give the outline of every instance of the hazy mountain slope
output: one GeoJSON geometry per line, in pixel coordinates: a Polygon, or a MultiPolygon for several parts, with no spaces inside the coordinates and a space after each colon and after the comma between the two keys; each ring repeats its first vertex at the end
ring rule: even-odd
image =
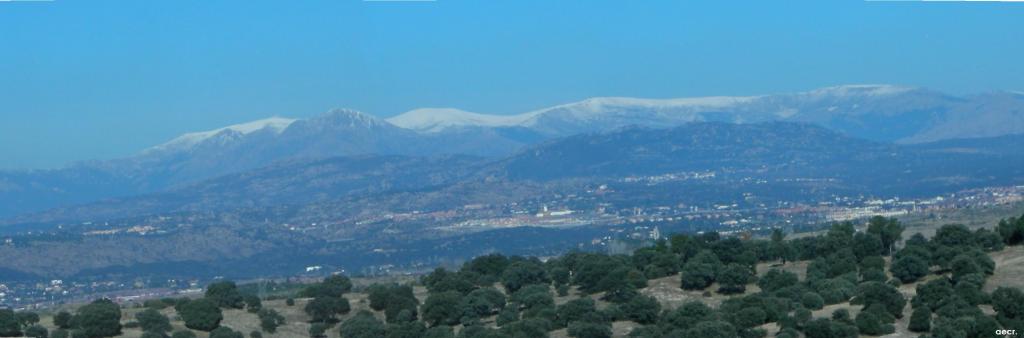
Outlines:
{"type": "Polygon", "coordinates": [[[886,85],[846,85],[818,89],[805,92],[754,96],[651,99],[616,97],[593,98],[516,115],[502,116],[447,110],[416,110],[388,119],[401,127],[422,132],[441,133],[449,129],[469,126],[484,127],[522,126],[555,138],[588,132],[606,131],[631,125],[664,128],[694,121],[711,121],[741,123],[784,121],[813,123],[857,137],[876,141],[923,142],[945,139],[997,136],[1019,132],[1024,124],[1024,95],[1003,92],[961,97],[921,88],[886,85]]]}
{"type": "Polygon", "coordinates": [[[211,211],[307,204],[349,196],[421,189],[450,183],[469,174],[481,159],[465,156],[439,157],[434,158],[366,155],[315,160],[300,160],[285,162],[241,173],[227,175],[172,189],[168,191],[125,198],[105,200],[38,213],[31,213],[13,219],[7,223],[67,221],[79,219],[108,219],[176,212],[211,211]]]}
{"type": "Polygon", "coordinates": [[[34,211],[61,205],[78,204],[104,198],[133,195],[145,192],[144,186],[130,177],[88,166],[77,165],[69,168],[54,170],[12,171],[4,172],[0,170],[0,217],[9,216],[30,211],[34,211]]]}
{"type": "Polygon", "coordinates": [[[653,175],[678,172],[713,171],[723,177],[781,179],[833,179],[836,185],[855,191],[874,194],[919,195],[990,185],[1024,184],[1024,153],[1005,149],[1016,149],[1022,139],[1017,136],[973,140],[959,147],[962,151],[937,151],[949,147],[944,145],[900,146],[857,139],[810,124],[773,122],[757,124],[696,123],[668,129],[630,128],[613,132],[580,135],[558,140],[535,147],[504,160],[493,170],[508,179],[545,181],[584,177],[613,177],[653,175]]]}
{"type": "Polygon", "coordinates": [[[434,144],[420,141],[421,137],[411,131],[396,127],[375,117],[351,110],[334,110],[312,118],[300,120],[280,119],[261,120],[206,132],[189,133],[163,144],[150,148],[136,156],[121,159],[84,162],[64,169],[35,171],[28,173],[0,173],[0,206],[0,217],[108,198],[156,192],[222,175],[250,170],[281,161],[375,154],[423,154],[423,148],[434,144]]]}
{"type": "Polygon", "coordinates": [[[720,170],[759,170],[764,172],[786,170],[796,175],[817,175],[817,170],[828,161],[847,162],[894,152],[898,147],[853,138],[808,124],[782,123],[738,124],[709,122],[705,123],[692,123],[668,129],[633,127],[611,132],[579,135],[557,140],[525,151],[502,162],[504,172],[512,179],[548,180],[572,177],[612,177],[632,175],[649,175],[682,171],[720,170]]]}
{"type": "Polygon", "coordinates": [[[489,115],[452,109],[419,109],[385,120],[352,110],[335,110],[307,119],[270,118],[206,131],[189,133],[128,158],[85,162],[63,169],[26,172],[0,172],[0,217],[108,198],[157,192],[226,174],[242,172],[281,161],[373,154],[419,156],[462,154],[499,158],[547,140],[585,133],[604,132],[630,126],[669,128],[693,122],[757,123],[775,121],[811,123],[858,138],[883,142],[913,143],[948,139],[996,136],[1017,133],[1024,129],[1024,95],[1002,92],[960,97],[920,88],[885,85],[846,85],[797,93],[736,97],[712,97],[671,99],[595,98],[510,116],[489,115]]]}
{"type": "Polygon", "coordinates": [[[42,273],[59,268],[59,275],[121,272],[149,266],[173,270],[182,262],[228,261],[249,268],[248,273],[271,267],[252,265],[270,260],[278,271],[328,260],[352,263],[354,255],[386,264],[399,256],[373,253],[380,248],[401,248],[401,259],[417,260],[440,250],[427,244],[442,238],[466,236],[467,232],[437,229],[468,220],[492,217],[508,217],[508,206],[534,208],[556,196],[577,194],[607,183],[615,193],[588,195],[571,208],[590,211],[604,205],[626,208],[671,204],[702,205],[717,203],[749,203],[776,205],[779,200],[811,203],[843,196],[933,196],[975,187],[1024,184],[1024,154],[1018,151],[993,151],[985,149],[1012,149],[1021,137],[1004,137],[908,146],[862,140],[810,124],[780,122],[749,124],[711,122],[661,129],[635,127],[609,132],[585,134],[545,142],[500,160],[459,157],[352,156],[317,160],[296,160],[211,179],[165,192],[62,208],[6,220],[5,224],[41,229],[61,225],[64,236],[30,238],[0,250],[5,257],[17,257],[18,261],[0,266],[0,273],[42,273]],[[628,183],[624,178],[713,171],[713,179],[672,182],[662,184],[628,183]],[[127,231],[149,225],[157,227],[143,236],[127,231]],[[197,239],[211,236],[223,237],[218,243],[197,239]],[[90,253],[88,265],[76,257],[90,253]],[[949,152],[950,148],[975,150],[949,152]],[[113,228],[121,232],[104,235],[113,228]]]}
{"type": "Polygon", "coordinates": [[[138,216],[167,212],[207,211],[327,202],[326,208],[338,208],[342,200],[350,212],[371,212],[392,207],[405,210],[488,202],[518,183],[528,189],[509,196],[525,196],[558,187],[566,182],[596,182],[607,179],[688,172],[714,172],[722,180],[741,182],[746,179],[791,180],[808,179],[829,180],[828,188],[839,192],[873,194],[924,195],[982,186],[1024,183],[1024,155],[1020,152],[995,152],[982,149],[1011,149],[1021,138],[1013,137],[973,140],[972,151],[941,151],[949,146],[901,146],[858,139],[810,124],[778,122],[751,124],[705,122],[664,129],[633,127],[610,132],[586,134],[549,141],[503,159],[487,161],[470,157],[439,157],[363,156],[289,162],[203,181],[166,192],[62,208],[9,220],[5,223],[46,222],[138,216]]]}
{"type": "Polygon", "coordinates": [[[951,139],[933,142],[917,144],[913,145],[913,148],[925,151],[943,153],[973,153],[995,155],[1012,155],[1019,156],[1024,154],[1024,134],[1015,134],[992,137],[957,139],[951,139]]]}

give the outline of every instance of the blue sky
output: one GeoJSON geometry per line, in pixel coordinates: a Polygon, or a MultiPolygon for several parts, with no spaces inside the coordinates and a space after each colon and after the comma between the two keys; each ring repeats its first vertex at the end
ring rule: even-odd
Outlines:
{"type": "Polygon", "coordinates": [[[1000,89],[1024,91],[1024,4],[827,1],[499,1],[367,2],[348,0],[306,1],[114,1],[57,0],[52,2],[0,2],[0,168],[42,168],[59,166],[69,161],[126,156],[187,131],[202,130],[272,116],[308,117],[335,107],[350,107],[386,118],[416,107],[456,107],[477,112],[514,113],[595,96],[677,97],[707,95],[738,95],[789,92],[847,83],[887,83],[924,86],[954,93],[969,93],[1000,89]]]}

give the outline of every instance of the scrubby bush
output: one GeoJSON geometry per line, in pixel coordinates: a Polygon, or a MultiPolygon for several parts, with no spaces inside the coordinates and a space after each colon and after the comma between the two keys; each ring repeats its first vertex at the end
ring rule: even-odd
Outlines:
{"type": "Polygon", "coordinates": [[[928,332],[931,328],[931,310],[926,306],[922,306],[914,309],[910,318],[908,329],[913,332],[928,332]]]}
{"type": "Polygon", "coordinates": [[[158,311],[151,308],[149,308],[136,314],[136,318],[142,330],[148,332],[163,333],[171,331],[172,329],[169,319],[158,311]]]}
{"type": "Polygon", "coordinates": [[[358,313],[341,324],[339,330],[342,337],[349,338],[375,338],[384,337],[386,333],[385,325],[379,320],[374,317],[371,313],[363,311],[358,313]]]}
{"type": "Polygon", "coordinates": [[[824,301],[821,296],[814,292],[806,292],[801,298],[801,304],[805,307],[809,309],[815,310],[823,308],[824,304],[824,301]]]}
{"type": "Polygon", "coordinates": [[[215,302],[204,298],[191,301],[180,305],[178,312],[187,327],[191,329],[209,332],[218,327],[223,317],[221,310],[215,302]]]}
{"type": "Polygon", "coordinates": [[[238,290],[236,284],[231,281],[214,282],[207,286],[205,298],[215,303],[218,307],[225,308],[229,308],[242,309],[245,305],[243,297],[238,290]]]}

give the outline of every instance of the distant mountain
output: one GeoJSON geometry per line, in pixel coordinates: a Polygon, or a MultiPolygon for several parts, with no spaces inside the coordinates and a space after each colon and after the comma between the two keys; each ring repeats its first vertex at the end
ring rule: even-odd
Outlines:
{"type": "Polygon", "coordinates": [[[355,110],[337,109],[308,119],[272,118],[198,132],[191,132],[126,158],[83,162],[62,169],[13,172],[0,172],[0,217],[103,199],[158,192],[226,174],[237,173],[283,161],[364,155],[434,156],[459,154],[499,158],[548,140],[588,133],[599,133],[626,127],[671,128],[691,122],[757,123],[775,121],[809,123],[859,138],[881,142],[913,143],[1006,135],[1024,131],[1024,94],[1005,92],[959,97],[921,88],[886,85],[848,85],[818,89],[800,93],[736,97],[706,97],[673,99],[595,98],[514,115],[491,115],[446,108],[417,109],[385,120],[355,110]]]}
{"type": "Polygon", "coordinates": [[[367,195],[423,189],[450,184],[471,174],[481,163],[481,158],[465,156],[422,157],[365,155],[321,159],[283,161],[266,167],[218,177],[169,189],[165,191],[123,198],[115,198],[33,214],[28,213],[14,222],[43,222],[101,218],[110,219],[164,213],[226,210],[268,207],[284,205],[305,205],[357,195],[367,195]]]}
{"type": "Polygon", "coordinates": [[[301,120],[274,118],[220,128],[211,131],[188,133],[163,144],[146,149],[136,156],[119,159],[83,162],[62,169],[21,172],[0,172],[0,215],[9,215],[105,198],[120,197],[155,192],[217,176],[258,168],[279,161],[370,154],[419,154],[419,136],[414,132],[394,126],[378,118],[352,110],[333,110],[315,117],[301,120]]]}
{"type": "Polygon", "coordinates": [[[594,98],[510,116],[497,116],[446,109],[414,110],[387,120],[401,127],[425,133],[440,133],[446,130],[470,127],[525,127],[550,136],[566,136],[587,132],[604,131],[631,125],[664,128],[694,121],[711,121],[741,123],[780,121],[813,123],[854,136],[876,141],[916,143],[955,138],[987,137],[1018,133],[1024,129],[1024,96],[1018,93],[1000,92],[961,97],[946,94],[922,88],[887,85],[847,85],[824,88],[800,93],[734,97],[708,97],[669,99],[648,99],[613,97],[594,98]]]}
{"type": "Polygon", "coordinates": [[[911,145],[900,145],[863,140],[808,123],[773,122],[746,124],[707,122],[689,124],[667,129],[631,127],[611,132],[582,134],[545,143],[499,161],[491,175],[517,180],[550,181],[554,180],[658,175],[670,173],[712,171],[723,177],[765,179],[769,180],[824,179],[832,180],[831,189],[852,193],[921,196],[977,187],[1024,184],[1024,140],[1024,135],[959,140],[911,145]]]}
{"type": "MultiPolygon", "coordinates": [[[[1024,184],[1024,151],[1020,151],[1024,135],[909,145],[900,145],[863,140],[808,123],[775,122],[740,124],[717,122],[694,122],[671,128],[629,127],[607,132],[582,134],[548,141],[500,159],[460,156],[415,157],[392,155],[363,155],[314,160],[298,159],[184,185],[161,192],[55,209],[8,219],[5,223],[20,223],[107,219],[175,212],[214,211],[275,206],[344,203],[346,212],[360,213],[393,208],[394,195],[401,195],[400,204],[411,206],[487,203],[504,192],[512,199],[555,189],[562,185],[687,172],[715,172],[720,179],[735,181],[762,179],[771,181],[828,180],[827,186],[813,188],[819,192],[922,196],[985,186],[1024,184]]],[[[731,189],[743,186],[730,183],[731,189]]]]}
{"type": "MultiPolygon", "coordinates": [[[[0,277],[23,273],[54,277],[146,271],[147,265],[165,273],[188,271],[190,264],[246,267],[231,271],[245,277],[268,271],[283,271],[328,260],[354,265],[372,257],[374,264],[393,264],[396,260],[439,259],[438,252],[455,249],[443,245],[446,238],[466,238],[471,231],[438,229],[481,219],[528,217],[519,212],[576,196],[567,207],[584,212],[606,207],[617,210],[670,205],[713,207],[715,203],[758,205],[813,204],[845,196],[928,197],[972,188],[1024,184],[1024,155],[1021,135],[909,145],[900,145],[859,139],[809,123],[775,122],[740,124],[718,122],[694,122],[670,128],[629,127],[606,132],[588,133],[546,141],[505,157],[359,155],[321,159],[293,159],[143,195],[112,199],[7,218],[2,229],[52,229],[60,225],[65,237],[41,234],[10,246],[0,246],[1,256],[17,258],[0,262],[0,277]],[[654,182],[643,179],[713,172],[711,178],[654,182]],[[392,248],[401,254],[379,253],[380,248],[392,248]],[[114,235],[96,235],[112,229],[123,231],[114,235]],[[592,193],[601,186],[609,186],[606,192],[592,193]],[[139,236],[126,231],[151,231],[139,236]]],[[[480,243],[479,251],[493,244],[480,243]]]]}

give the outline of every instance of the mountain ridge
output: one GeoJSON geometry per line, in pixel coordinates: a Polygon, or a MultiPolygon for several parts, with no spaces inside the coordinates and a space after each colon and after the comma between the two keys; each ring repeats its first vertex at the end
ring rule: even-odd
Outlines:
{"type": "Polygon", "coordinates": [[[1018,133],[1024,129],[1024,94],[997,92],[968,96],[953,96],[925,88],[889,85],[844,85],[787,94],[660,99],[601,97],[544,108],[512,116],[490,115],[451,109],[422,109],[385,119],[351,109],[335,109],[309,118],[297,119],[278,117],[185,134],[126,158],[86,161],[56,170],[9,172],[0,171],[0,217],[108,198],[114,198],[162,191],[226,174],[246,171],[282,161],[376,154],[409,156],[464,155],[500,158],[544,141],[581,134],[613,130],[634,125],[655,128],[670,128],[693,122],[753,123],[779,121],[815,124],[862,139],[911,144],[950,139],[997,136],[1018,133]]]}

